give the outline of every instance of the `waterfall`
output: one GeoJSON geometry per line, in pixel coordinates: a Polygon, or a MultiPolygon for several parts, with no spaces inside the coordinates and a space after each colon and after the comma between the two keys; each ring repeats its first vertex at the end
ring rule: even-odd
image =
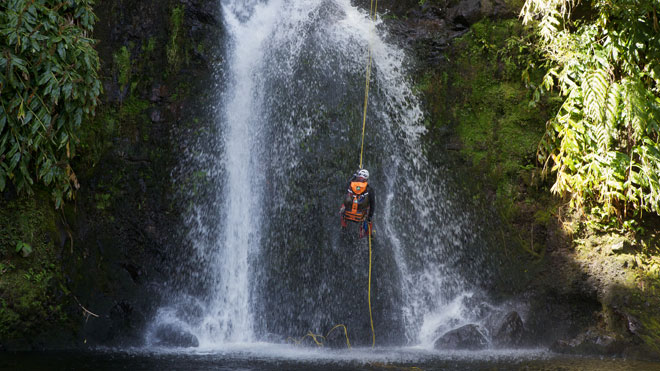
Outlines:
{"type": "Polygon", "coordinates": [[[342,232],[337,212],[346,180],[358,166],[364,77],[368,47],[372,47],[373,67],[365,144],[365,167],[372,171],[371,182],[377,193],[375,222],[373,303],[378,344],[431,344],[438,328],[447,328],[470,319],[461,301],[473,293],[461,270],[479,269],[480,259],[472,251],[480,245],[470,214],[463,212],[447,187],[442,165],[430,165],[419,140],[424,131],[424,115],[407,74],[407,54],[391,42],[381,19],[373,23],[366,11],[353,6],[349,0],[223,0],[221,4],[228,38],[224,60],[218,67],[226,82],[219,90],[215,128],[208,138],[209,148],[188,151],[189,162],[206,174],[205,192],[187,214],[188,237],[193,253],[181,284],[168,292],[168,303],[160,309],[147,337],[153,343],[156,329],[166,323],[198,338],[201,346],[250,342],[305,333],[310,330],[321,333],[337,322],[347,324],[358,345],[368,335],[366,241],[357,239],[356,227],[342,232]]]}

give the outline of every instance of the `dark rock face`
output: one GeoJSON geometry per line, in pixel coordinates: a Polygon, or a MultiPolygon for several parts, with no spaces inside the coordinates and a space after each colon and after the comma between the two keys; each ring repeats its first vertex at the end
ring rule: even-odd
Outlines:
{"type": "MultiPolygon", "coordinates": [[[[411,49],[416,56],[423,65],[432,65],[442,62],[444,58],[444,53],[452,39],[461,35],[468,31],[470,26],[484,18],[492,18],[515,17],[520,9],[508,4],[503,0],[465,0],[428,1],[422,2],[415,0],[380,0],[378,4],[378,14],[386,20],[388,28],[398,44],[405,49],[411,49]]],[[[368,0],[354,0],[355,4],[365,9],[369,10],[372,3],[368,0]]]]}
{"type": "MultiPolygon", "coordinates": [[[[99,40],[97,48],[101,61],[101,72],[104,90],[92,127],[99,131],[88,139],[90,147],[102,142],[101,149],[79,155],[81,162],[76,168],[81,186],[74,205],[65,206],[67,238],[62,258],[67,278],[67,286],[83,306],[100,317],[80,318],[80,337],[88,344],[141,345],[143,330],[160,302],[160,287],[172,277],[176,260],[170,254],[182,252],[181,213],[170,174],[178,164],[185,133],[200,130],[200,123],[210,122],[211,110],[199,107],[212,107],[209,82],[214,80],[222,42],[221,9],[215,0],[112,0],[98,2],[95,11],[98,18],[93,37],[99,40]]],[[[195,346],[197,339],[175,329],[163,330],[163,342],[179,346],[195,346]]],[[[71,315],[78,319],[80,308],[74,307],[71,315]]]]}
{"type": "Polygon", "coordinates": [[[480,0],[463,0],[453,7],[447,12],[447,17],[452,23],[454,29],[466,29],[477,21],[482,18],[482,6],[480,0]]]}
{"type": "Polygon", "coordinates": [[[160,325],[155,331],[154,335],[155,341],[155,345],[167,347],[181,347],[186,348],[199,346],[199,342],[196,336],[182,329],[172,325],[160,325]]]}
{"type": "Polygon", "coordinates": [[[511,347],[520,346],[523,340],[524,332],[524,327],[523,322],[518,313],[514,311],[507,314],[503,319],[499,328],[494,334],[493,338],[493,342],[502,347],[511,347]]]}
{"type": "Polygon", "coordinates": [[[481,331],[479,325],[469,324],[453,330],[446,333],[433,344],[436,349],[454,349],[459,350],[463,349],[472,350],[476,350],[485,349],[488,345],[488,341],[481,331]]]}

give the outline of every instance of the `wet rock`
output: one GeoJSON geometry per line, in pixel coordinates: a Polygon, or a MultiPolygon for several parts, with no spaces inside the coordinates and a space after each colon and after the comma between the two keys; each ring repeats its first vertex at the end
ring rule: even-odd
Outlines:
{"type": "Polygon", "coordinates": [[[155,345],[167,347],[181,347],[185,348],[192,347],[199,347],[199,340],[191,333],[173,325],[161,325],[154,331],[155,345]]]}
{"type": "Polygon", "coordinates": [[[486,348],[488,345],[488,341],[481,331],[479,326],[474,324],[469,324],[453,330],[446,333],[433,344],[436,349],[457,349],[478,350],[486,348]]]}
{"type": "Polygon", "coordinates": [[[606,334],[594,329],[589,329],[570,340],[558,340],[551,346],[551,350],[558,353],[571,354],[589,354],[615,356],[622,355],[626,347],[626,343],[618,339],[612,334],[606,334]]]}
{"type": "Polygon", "coordinates": [[[501,326],[504,316],[507,313],[497,308],[490,308],[489,313],[483,318],[479,321],[480,325],[484,328],[487,334],[494,334],[498,331],[501,326]]]}
{"type": "Polygon", "coordinates": [[[164,98],[168,96],[168,90],[166,85],[163,85],[157,84],[152,87],[150,96],[149,98],[150,102],[155,103],[162,101],[163,99],[164,98]]]}
{"type": "Polygon", "coordinates": [[[511,17],[515,16],[518,10],[516,7],[506,4],[506,1],[498,0],[462,0],[455,5],[450,7],[446,13],[448,22],[452,25],[453,29],[458,30],[467,29],[473,24],[486,17],[511,17]]]}
{"type": "Polygon", "coordinates": [[[453,29],[465,29],[482,18],[481,5],[481,0],[463,0],[448,11],[448,15],[453,25],[453,29]]]}
{"type": "Polygon", "coordinates": [[[640,323],[638,319],[631,315],[626,313],[622,313],[622,315],[625,319],[625,321],[626,327],[631,334],[636,335],[640,335],[639,331],[642,329],[642,325],[640,323]]]}
{"type": "Polygon", "coordinates": [[[163,121],[162,115],[160,110],[156,109],[155,109],[151,111],[150,117],[151,121],[155,123],[163,121]]]}
{"type": "Polygon", "coordinates": [[[524,335],[524,327],[522,319],[517,312],[511,311],[504,317],[498,330],[494,333],[493,340],[498,346],[507,347],[513,347],[521,345],[524,335]]]}
{"type": "Polygon", "coordinates": [[[622,251],[624,248],[624,243],[623,241],[619,241],[621,242],[616,243],[611,246],[611,250],[614,251],[622,251]]]}
{"type": "Polygon", "coordinates": [[[610,247],[610,251],[615,254],[624,252],[626,246],[625,245],[625,241],[621,240],[623,241],[620,241],[611,245],[610,247]]]}

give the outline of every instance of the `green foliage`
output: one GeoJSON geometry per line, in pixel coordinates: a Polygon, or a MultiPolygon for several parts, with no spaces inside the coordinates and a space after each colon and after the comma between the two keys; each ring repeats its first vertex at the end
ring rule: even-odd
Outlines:
{"type": "MultiPolygon", "coordinates": [[[[462,144],[461,153],[472,162],[474,166],[486,171],[494,183],[516,181],[522,167],[526,166],[534,154],[538,143],[543,134],[544,120],[540,119],[542,107],[529,107],[528,101],[531,91],[521,84],[520,75],[541,77],[543,64],[535,51],[534,42],[516,20],[506,20],[495,22],[484,20],[473,25],[470,32],[457,41],[457,49],[462,51],[454,58],[461,71],[448,79],[458,91],[463,91],[465,96],[452,106],[457,123],[456,130],[460,137],[462,144]]],[[[497,185],[493,187],[508,201],[512,201],[510,195],[503,191],[513,189],[509,186],[497,185]]]]}
{"type": "Polygon", "coordinates": [[[24,257],[25,257],[29,256],[32,252],[32,247],[28,244],[22,241],[19,241],[16,246],[15,252],[20,254],[24,257]]]}
{"type": "Polygon", "coordinates": [[[168,62],[172,70],[177,71],[181,63],[181,56],[179,51],[183,38],[182,31],[183,17],[185,13],[185,7],[183,4],[172,9],[170,20],[171,33],[170,34],[170,40],[166,48],[166,53],[168,62]]]}
{"type": "Polygon", "coordinates": [[[0,192],[6,187],[7,181],[13,182],[19,192],[31,193],[34,182],[40,182],[50,187],[57,206],[66,198],[73,198],[73,190],[78,187],[76,175],[70,165],[70,160],[75,156],[79,132],[88,115],[93,114],[101,91],[101,84],[98,78],[99,58],[93,47],[95,42],[90,37],[95,20],[92,10],[93,0],[62,1],[54,0],[4,0],[0,5],[0,192]]]}
{"type": "Polygon", "coordinates": [[[118,69],[118,80],[120,87],[122,90],[127,86],[131,79],[131,58],[129,49],[124,45],[118,52],[113,55],[114,62],[118,69]]]}
{"type": "Polygon", "coordinates": [[[62,256],[60,233],[56,224],[58,217],[57,211],[51,206],[49,192],[42,185],[35,185],[32,197],[20,197],[7,202],[0,196],[0,263],[0,337],[2,341],[28,339],[44,332],[49,326],[57,326],[61,328],[69,324],[64,309],[68,301],[66,288],[60,283],[64,281],[63,273],[60,268],[62,256]],[[24,258],[20,256],[31,249],[30,257],[24,258]]]}
{"type": "Polygon", "coordinates": [[[597,0],[583,5],[579,12],[574,10],[576,2],[563,0],[527,0],[522,12],[525,22],[534,22],[541,37],[546,55],[554,64],[543,80],[541,90],[546,91],[557,87],[565,99],[556,116],[548,122],[546,133],[539,147],[538,159],[545,164],[545,172],[554,171],[558,176],[552,190],[557,193],[570,193],[573,206],[601,219],[613,218],[620,223],[645,211],[660,213],[660,63],[660,30],[657,13],[658,0],[597,0]]]}
{"type": "Polygon", "coordinates": [[[417,88],[424,94],[431,120],[430,134],[447,132],[450,127],[456,135],[448,140],[443,136],[439,142],[447,149],[460,151],[460,161],[455,168],[469,175],[464,179],[471,179],[464,186],[466,192],[473,192],[474,207],[492,206],[500,213],[503,223],[498,227],[503,244],[511,245],[513,240],[524,252],[524,256],[536,259],[544,257],[545,241],[539,238],[550,224],[550,216],[556,212],[556,203],[540,180],[540,170],[535,161],[536,150],[545,130],[545,122],[557,106],[556,98],[551,95],[541,97],[535,106],[529,103],[535,88],[533,81],[541,80],[546,70],[546,63],[533,30],[525,28],[517,19],[494,20],[485,19],[472,25],[469,32],[453,41],[448,51],[447,58],[449,64],[436,73],[425,73],[418,81],[417,88]]]}

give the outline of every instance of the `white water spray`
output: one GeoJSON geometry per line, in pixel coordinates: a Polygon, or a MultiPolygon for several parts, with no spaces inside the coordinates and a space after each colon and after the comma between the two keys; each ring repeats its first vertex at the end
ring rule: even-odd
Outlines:
{"type": "Polygon", "coordinates": [[[230,3],[223,4],[223,12],[228,32],[231,36],[231,53],[229,57],[229,87],[224,95],[221,113],[221,122],[224,128],[224,144],[225,152],[223,161],[226,177],[225,188],[217,190],[224,199],[220,232],[211,252],[204,246],[203,253],[211,257],[216,279],[204,320],[196,334],[202,344],[246,342],[253,341],[253,320],[250,307],[250,273],[249,260],[259,243],[259,234],[262,215],[260,210],[261,198],[262,174],[259,143],[261,127],[260,113],[263,99],[260,95],[261,90],[258,72],[263,59],[264,42],[271,32],[278,15],[279,1],[272,1],[266,4],[248,0],[242,4],[230,3]]]}

